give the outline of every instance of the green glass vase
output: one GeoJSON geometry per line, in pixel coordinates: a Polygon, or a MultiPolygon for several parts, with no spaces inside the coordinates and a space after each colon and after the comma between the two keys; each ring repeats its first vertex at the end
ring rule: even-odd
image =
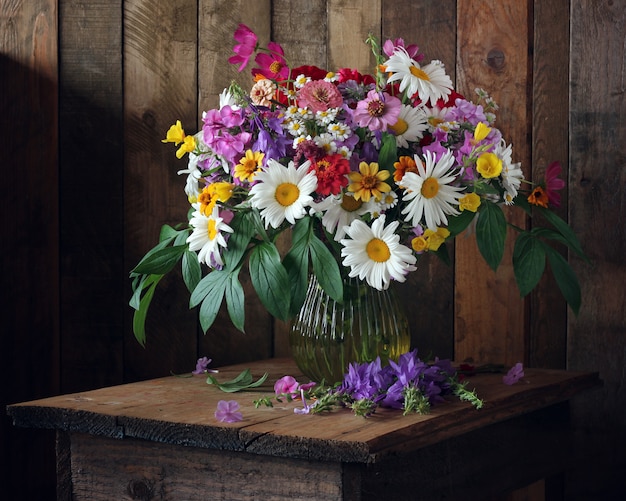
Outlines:
{"type": "Polygon", "coordinates": [[[371,362],[379,356],[384,366],[391,359],[396,361],[401,354],[409,351],[411,342],[407,317],[392,287],[382,292],[357,279],[347,278],[344,283],[344,299],[342,303],[336,302],[328,296],[319,284],[313,275],[310,280],[305,301],[299,313],[292,323],[289,340],[292,355],[299,369],[313,381],[331,384],[341,381],[351,362],[371,362]]]}

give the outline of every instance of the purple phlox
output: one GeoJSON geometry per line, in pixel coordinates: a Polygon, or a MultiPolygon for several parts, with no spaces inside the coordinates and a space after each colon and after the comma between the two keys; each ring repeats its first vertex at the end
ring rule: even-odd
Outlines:
{"type": "Polygon", "coordinates": [[[217,405],[217,409],[215,412],[215,417],[218,421],[223,422],[231,423],[240,421],[244,418],[241,412],[239,412],[240,406],[238,402],[234,400],[228,401],[220,400],[217,405]]]}
{"type": "Polygon", "coordinates": [[[453,107],[449,108],[445,116],[445,120],[451,122],[468,122],[475,126],[480,122],[488,122],[483,109],[482,105],[477,105],[464,99],[457,98],[453,107]]]}
{"type": "Polygon", "coordinates": [[[256,50],[257,38],[256,34],[244,24],[239,24],[234,34],[234,39],[240,44],[236,44],[232,50],[236,53],[227,60],[231,64],[240,64],[238,71],[241,72],[247,65],[251,56],[254,52],[256,50]]]}
{"type": "Polygon", "coordinates": [[[503,378],[503,383],[507,385],[512,385],[518,382],[522,378],[524,377],[524,370],[523,365],[520,361],[511,368],[503,378]]]}
{"type": "MultiPolygon", "coordinates": [[[[209,358],[205,357],[199,358],[197,361],[195,370],[191,373],[196,375],[201,374],[208,372],[208,366],[212,361],[213,360],[209,358]]],[[[216,371],[211,371],[214,372],[218,372],[216,371]]]]}

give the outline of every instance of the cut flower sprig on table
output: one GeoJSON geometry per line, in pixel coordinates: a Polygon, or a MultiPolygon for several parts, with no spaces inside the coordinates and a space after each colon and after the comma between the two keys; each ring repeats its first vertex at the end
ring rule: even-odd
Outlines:
{"type": "Polygon", "coordinates": [[[484,89],[477,89],[473,100],[456,92],[440,60],[426,62],[418,47],[397,39],[380,44],[373,36],[368,39],[378,63],[370,75],[347,67],[330,71],[313,66],[294,66],[288,63],[282,47],[273,41],[262,49],[253,31],[241,24],[233,35],[237,43],[229,61],[243,71],[254,57],[254,84],[249,91],[234,83],[220,95],[220,107],[203,112],[201,130],[188,136],[179,120],[169,129],[163,142],[176,144],[176,157],[187,158],[184,189],[190,205],[188,222],[177,227],[163,226],[159,242],[131,272],[133,294],[130,303],[135,310],[133,329],[137,340],[146,343],[145,318],[159,280],[182,261],[182,276],[190,293],[190,307],[198,307],[201,326],[206,333],[224,301],[233,324],[243,332],[245,323],[244,292],[238,275],[247,266],[253,287],[270,314],[284,321],[294,316],[302,306],[311,273],[330,297],[341,303],[345,276],[356,277],[382,291],[395,281],[403,283],[424,255],[435,254],[448,262],[447,245],[466,229],[474,233],[481,255],[494,271],[503,257],[508,226],[517,232],[513,258],[514,274],[522,297],[531,291],[542,276],[547,258],[559,288],[575,313],[580,307],[580,289],[575,274],[554,244],[564,245],[583,258],[582,248],[571,228],[550,209],[560,204],[560,165],[556,162],[547,167],[544,184],[534,184],[525,180],[519,163],[514,163],[512,149],[496,125],[497,105],[484,89]],[[522,209],[529,216],[540,214],[549,227],[534,225],[530,231],[507,223],[504,206],[522,209]],[[276,243],[278,235],[291,230],[291,247],[281,254],[276,243]]]}

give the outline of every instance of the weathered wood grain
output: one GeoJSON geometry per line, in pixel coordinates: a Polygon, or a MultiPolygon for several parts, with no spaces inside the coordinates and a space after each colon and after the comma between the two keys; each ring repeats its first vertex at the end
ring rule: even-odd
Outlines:
{"type": "MultiPolygon", "coordinates": [[[[473,97],[475,87],[481,87],[488,91],[500,107],[496,124],[513,147],[515,161],[521,161],[527,173],[529,167],[528,122],[529,91],[528,28],[528,2],[511,1],[459,2],[457,6],[458,30],[457,82],[460,93],[473,97]]],[[[483,362],[503,362],[510,365],[526,359],[526,305],[520,297],[514,278],[511,261],[514,232],[509,230],[506,251],[498,271],[494,273],[479,255],[474,236],[456,238],[455,264],[455,358],[459,360],[471,359],[483,362]]],[[[520,210],[507,209],[507,219],[521,228],[525,226],[525,217],[520,210]]]]}

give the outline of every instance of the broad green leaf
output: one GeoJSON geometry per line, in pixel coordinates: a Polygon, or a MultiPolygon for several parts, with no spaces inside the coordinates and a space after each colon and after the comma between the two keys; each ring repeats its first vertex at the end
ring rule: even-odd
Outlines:
{"type": "Polygon", "coordinates": [[[182,274],[184,282],[189,292],[192,292],[196,287],[202,277],[202,270],[196,253],[188,250],[186,250],[182,258],[182,274]]]}
{"type": "Polygon", "coordinates": [[[178,235],[179,231],[169,225],[162,225],[159,236],[159,243],[167,242],[171,241],[178,235]]]}
{"type": "Polygon", "coordinates": [[[308,217],[298,220],[292,231],[292,241],[291,248],[283,260],[283,265],[287,270],[291,287],[290,316],[294,316],[300,309],[305,299],[308,285],[309,265],[309,240],[312,234],[311,220],[308,217]]]}
{"type": "Polygon", "coordinates": [[[187,244],[179,246],[166,247],[153,252],[149,252],[132,271],[131,273],[142,274],[166,274],[174,267],[188,248],[187,244]]]}
{"type": "Polygon", "coordinates": [[[261,301],[271,315],[282,320],[287,320],[289,316],[290,292],[290,287],[288,274],[281,262],[279,253],[275,245],[270,242],[263,242],[253,248],[250,255],[249,264],[250,277],[253,285],[261,301]]]}
{"type": "Polygon", "coordinates": [[[214,286],[209,290],[207,295],[204,298],[200,307],[199,314],[199,318],[202,330],[206,333],[215,320],[220,308],[225,294],[225,290],[228,277],[228,273],[215,271],[207,276],[216,275],[214,286]]]}
{"type": "Polygon", "coordinates": [[[338,264],[333,255],[320,239],[313,235],[311,239],[311,259],[314,272],[321,286],[328,295],[337,302],[343,302],[343,284],[338,264]]]}
{"type": "Polygon", "coordinates": [[[452,216],[448,217],[448,223],[447,228],[450,232],[450,239],[461,233],[466,229],[473,220],[477,213],[467,210],[463,210],[460,214],[456,216],[452,216]]]}
{"type": "Polygon", "coordinates": [[[185,245],[188,237],[192,230],[188,229],[184,229],[186,230],[180,230],[174,240],[174,246],[185,245]]]}
{"type": "Polygon", "coordinates": [[[134,270],[142,263],[151,259],[152,256],[168,246],[171,240],[167,240],[162,242],[161,242],[156,245],[146,253],[135,268],[130,273],[130,277],[135,277],[143,274],[134,270]]]}
{"type": "Polygon", "coordinates": [[[563,236],[566,240],[569,247],[581,257],[586,260],[588,260],[576,235],[566,222],[553,212],[538,206],[537,208],[543,215],[563,236]]]}
{"type": "Polygon", "coordinates": [[[234,230],[228,240],[228,251],[224,253],[225,269],[232,270],[237,268],[249,245],[251,239],[255,233],[255,224],[253,220],[255,216],[253,211],[238,212],[229,225],[234,230]]]}
{"type": "Polygon", "coordinates": [[[491,202],[483,201],[480,207],[476,228],[476,237],[478,247],[483,257],[489,266],[495,271],[503,258],[507,224],[503,211],[499,206],[491,202]]]}
{"type": "Polygon", "coordinates": [[[222,285],[226,280],[228,276],[228,272],[221,270],[214,270],[209,273],[200,281],[192,292],[190,298],[190,308],[193,308],[200,304],[211,291],[213,289],[222,285]]]}
{"type": "Polygon", "coordinates": [[[513,258],[512,257],[515,278],[522,297],[528,294],[536,286],[544,272],[545,266],[545,245],[539,240],[535,238],[530,234],[525,232],[519,235],[515,243],[513,258]]]}
{"type": "Polygon", "coordinates": [[[541,227],[536,227],[530,230],[530,234],[534,236],[556,241],[561,243],[567,246],[568,242],[562,234],[556,231],[549,228],[541,227]]]}
{"type": "Polygon", "coordinates": [[[238,278],[238,273],[231,273],[226,285],[225,295],[227,307],[231,321],[236,328],[242,332],[244,332],[245,315],[245,292],[238,278]]]}
{"type": "Polygon", "coordinates": [[[147,282],[146,287],[147,289],[140,302],[139,307],[135,312],[133,316],[133,332],[137,341],[143,346],[145,346],[146,339],[145,328],[145,323],[148,310],[154,294],[155,289],[157,285],[162,277],[162,275],[153,275],[145,281],[147,282]]]}
{"type": "Polygon", "coordinates": [[[554,249],[546,247],[547,254],[552,271],[558,286],[565,299],[575,314],[578,314],[581,304],[581,291],[579,283],[575,274],[569,264],[561,254],[554,249]]]}

